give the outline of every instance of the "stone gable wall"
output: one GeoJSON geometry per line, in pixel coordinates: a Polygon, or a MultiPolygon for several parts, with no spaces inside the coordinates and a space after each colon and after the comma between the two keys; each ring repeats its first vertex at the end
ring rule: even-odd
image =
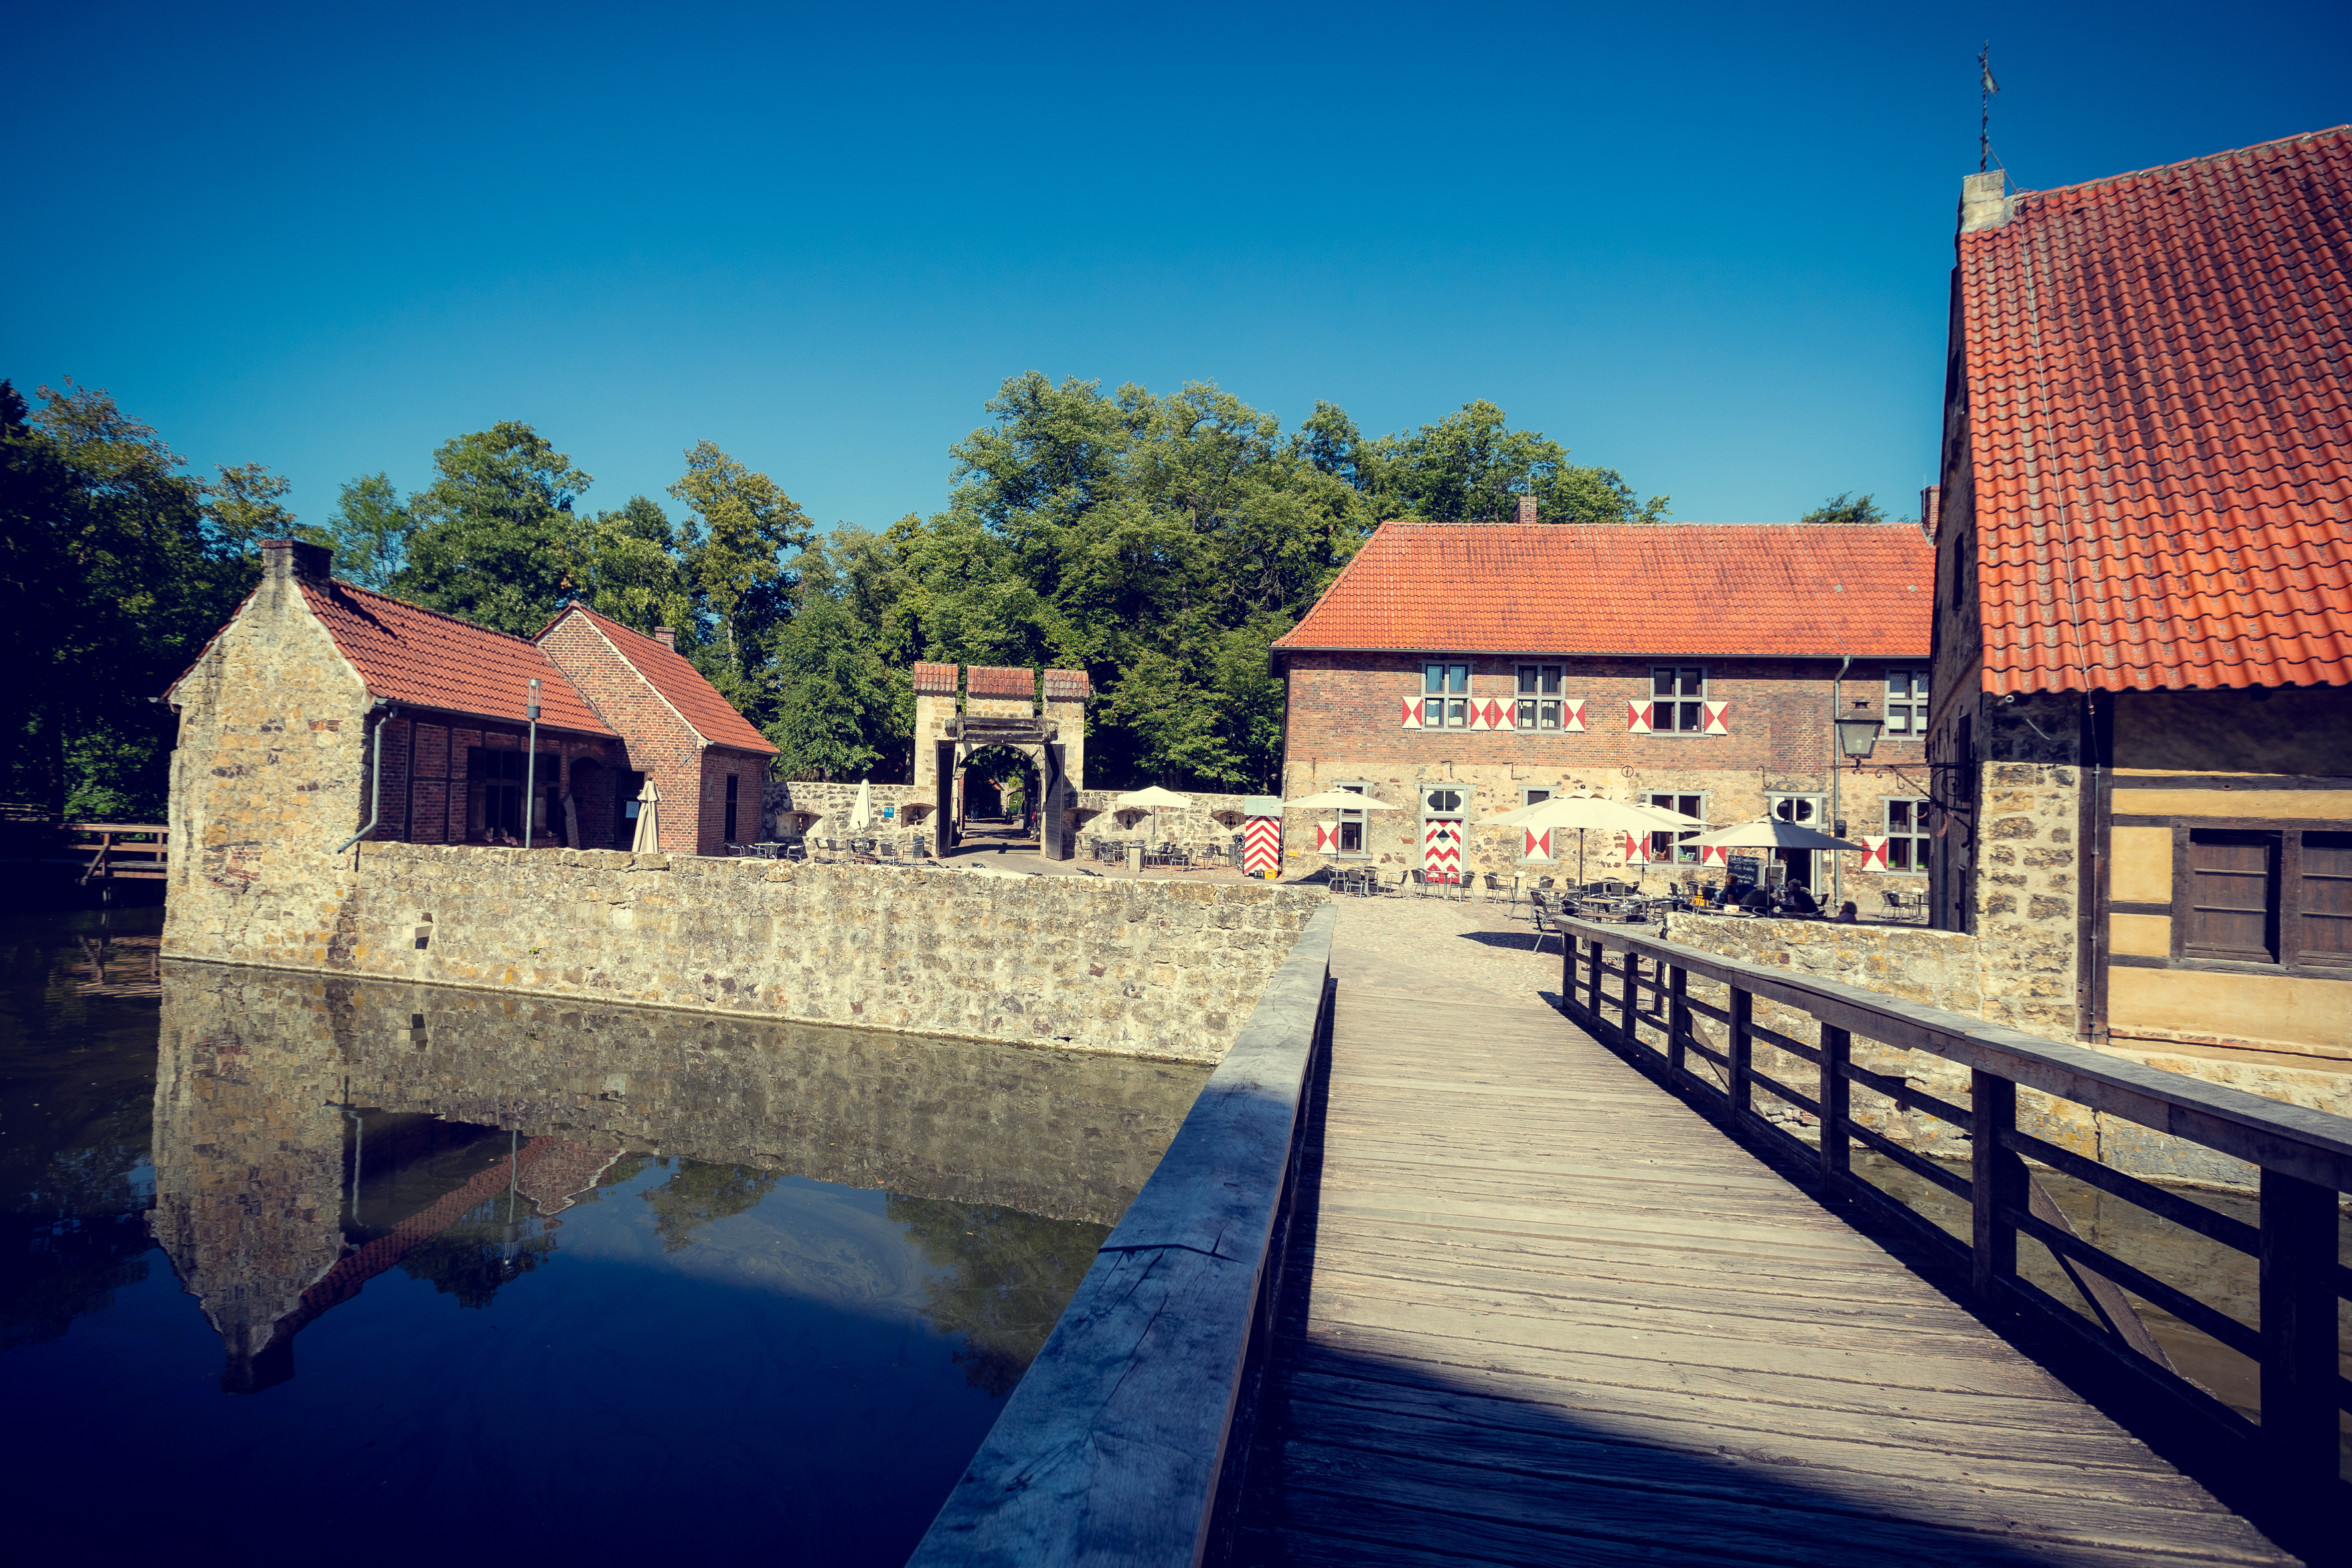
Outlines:
{"type": "Polygon", "coordinates": [[[199,900],[166,928],[170,955],[566,996],[1203,1061],[1219,1060],[1320,899],[1311,892],[1255,885],[1003,877],[933,867],[836,866],[576,851],[370,843],[359,847],[355,870],[328,869],[284,903],[283,922],[260,932],[208,915],[218,900],[199,900]]]}

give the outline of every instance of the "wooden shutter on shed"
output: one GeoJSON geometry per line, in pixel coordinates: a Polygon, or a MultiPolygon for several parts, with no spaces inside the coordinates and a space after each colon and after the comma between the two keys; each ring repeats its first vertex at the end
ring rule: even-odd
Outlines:
{"type": "Polygon", "coordinates": [[[2186,872],[2188,906],[2183,956],[2246,962],[2277,961],[2277,880],[2280,838],[2277,833],[2232,829],[2192,829],[2189,834],[2186,872]]]}
{"type": "Polygon", "coordinates": [[[2301,834],[2298,962],[2332,964],[2352,964],[2352,832],[2306,831],[2301,834]]]}

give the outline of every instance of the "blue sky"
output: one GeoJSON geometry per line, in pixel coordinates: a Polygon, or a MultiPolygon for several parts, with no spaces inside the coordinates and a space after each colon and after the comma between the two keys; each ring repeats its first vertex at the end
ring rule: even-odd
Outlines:
{"type": "Polygon", "coordinates": [[[820,521],[876,525],[941,504],[956,442],[1003,377],[1027,370],[1164,389],[1207,379],[1292,425],[1325,397],[1375,433],[1423,423],[1481,396],[1702,521],[1790,518],[1834,489],[1869,489],[1906,514],[1934,462],[1954,200],[1976,157],[1975,49],[1993,39],[1995,148],[2020,184],[2040,189],[2352,121],[2352,8],[2337,3],[2240,6],[1196,8],[19,6],[0,72],[14,113],[0,376],[106,387],[201,467],[257,459],[291,478],[303,517],[323,521],[341,480],[383,468],[405,490],[425,482],[437,442],[504,417],[530,421],[596,478],[592,507],[661,491],[701,437],[772,474],[820,521]]]}

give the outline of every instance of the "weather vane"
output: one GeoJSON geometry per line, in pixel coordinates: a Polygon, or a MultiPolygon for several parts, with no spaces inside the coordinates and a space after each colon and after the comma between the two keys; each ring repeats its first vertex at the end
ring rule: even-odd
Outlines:
{"type": "Polygon", "coordinates": [[[1990,45],[1987,39],[1978,57],[1980,79],[1979,174],[1986,172],[1989,164],[1989,124],[1990,98],[2000,89],[1990,68],[1989,62],[1990,45]]]}

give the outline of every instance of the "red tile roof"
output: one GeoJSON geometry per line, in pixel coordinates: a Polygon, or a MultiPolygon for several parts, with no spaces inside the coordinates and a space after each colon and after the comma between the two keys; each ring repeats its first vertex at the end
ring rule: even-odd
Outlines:
{"type": "Polygon", "coordinates": [[[2352,126],[2015,199],[2007,222],[1958,237],[1986,691],[2177,689],[2352,683],[2352,126]]]}
{"type": "Polygon", "coordinates": [[[563,613],[584,617],[707,743],[769,755],[777,754],[778,749],[727,701],[688,660],[671,647],[598,614],[575,601],[563,613]]]}
{"type": "Polygon", "coordinates": [[[1934,554],[1916,525],[1727,524],[1551,525],[1389,522],[1381,526],[1298,626],[1275,644],[1276,648],[1574,654],[1925,658],[1929,651],[1934,554]]]}
{"type": "Polygon", "coordinates": [[[1083,670],[1046,669],[1043,677],[1045,697],[1050,700],[1081,700],[1092,696],[1089,675],[1083,670]]]}
{"type": "Polygon", "coordinates": [[[954,663],[919,661],[913,666],[913,684],[916,695],[953,696],[958,692],[960,667],[954,663]]]}
{"type": "Polygon", "coordinates": [[[1001,699],[1029,699],[1034,696],[1036,679],[1033,671],[1027,668],[993,667],[973,667],[967,670],[967,692],[968,696],[1001,699]]]}
{"type": "Polygon", "coordinates": [[[524,724],[528,679],[541,679],[541,726],[602,736],[614,734],[558,668],[532,643],[348,584],[297,579],[308,605],[360,675],[371,694],[397,702],[524,724]]]}

